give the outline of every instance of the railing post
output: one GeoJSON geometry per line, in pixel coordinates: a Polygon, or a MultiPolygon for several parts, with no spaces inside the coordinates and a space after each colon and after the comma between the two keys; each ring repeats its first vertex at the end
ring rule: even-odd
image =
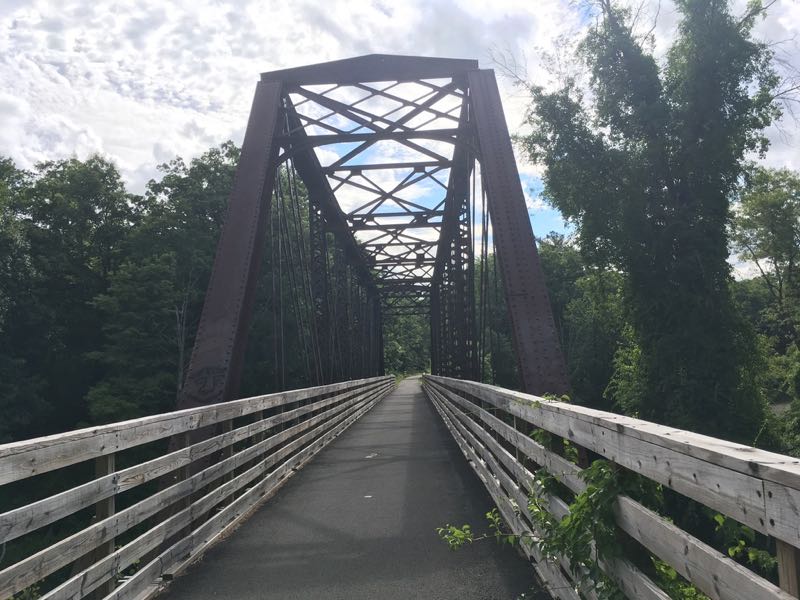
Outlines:
{"type": "MultiPolygon", "coordinates": [[[[260,423],[264,418],[264,410],[260,410],[253,413],[253,423],[260,423]]],[[[265,432],[260,432],[255,435],[251,442],[251,446],[259,443],[265,439],[265,432]]]]}
{"type": "MultiPolygon", "coordinates": [[[[221,422],[221,433],[230,433],[233,429],[233,419],[229,419],[221,422]]],[[[222,450],[220,460],[225,460],[233,456],[233,444],[228,445],[222,450]]],[[[220,482],[220,486],[232,480],[236,473],[232,470],[225,475],[220,482]]]]}
{"type": "Polygon", "coordinates": [[[800,561],[799,552],[797,548],[781,540],[777,539],[777,550],[779,585],[782,590],[796,597],[800,597],[800,561]]]}
{"type": "MultiPolygon", "coordinates": [[[[100,478],[115,472],[115,453],[111,453],[95,459],[95,477],[100,478]]],[[[95,504],[95,520],[99,522],[115,514],[115,494],[108,498],[101,500],[95,504]]],[[[115,552],[115,538],[112,538],[96,548],[94,561],[97,562],[115,552]]],[[[111,593],[116,587],[116,574],[96,589],[95,598],[101,598],[111,593]]]]}

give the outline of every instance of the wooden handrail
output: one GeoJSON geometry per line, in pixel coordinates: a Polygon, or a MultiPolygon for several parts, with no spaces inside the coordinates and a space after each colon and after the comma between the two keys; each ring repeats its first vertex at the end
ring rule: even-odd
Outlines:
{"type": "MultiPolygon", "coordinates": [[[[796,548],[800,545],[800,460],[624,416],[545,399],[485,384],[425,375],[423,387],[468,458],[472,461],[509,524],[517,531],[535,534],[535,523],[526,519],[526,509],[515,516],[513,506],[527,506],[527,496],[538,492],[533,487],[534,474],[504,447],[503,443],[555,477],[576,495],[585,489],[581,468],[541,445],[506,422],[516,418],[533,428],[540,428],[590,450],[623,467],[644,476],[767,535],[777,538],[780,588],[629,497],[620,496],[615,506],[617,526],[712,599],[756,600],[797,598],[796,548]]],[[[651,580],[624,559],[599,564],[630,598],[668,598],[651,580]]],[[[562,517],[569,506],[560,498],[548,497],[551,514],[562,517]]],[[[564,581],[544,571],[541,575],[556,591],[564,581]]],[[[566,592],[554,593],[554,597],[572,597],[566,592]]],[[[542,557],[531,556],[541,566],[542,557]]]]}
{"type": "Polygon", "coordinates": [[[374,379],[361,379],[312,388],[308,388],[253,397],[196,408],[171,412],[17,442],[0,445],[0,485],[22,479],[192,430],[197,429],[279,406],[310,399],[325,394],[351,390],[368,384],[374,379]]]}
{"type": "Polygon", "coordinates": [[[0,544],[21,542],[40,529],[95,505],[95,519],[82,523],[78,531],[0,570],[0,598],[7,598],[35,584],[42,585],[43,599],[81,598],[98,593],[109,598],[134,598],[144,591],[157,588],[163,575],[171,574],[199,556],[205,548],[245,516],[299,467],[394,388],[394,377],[377,377],[256,397],[142,418],[0,446],[0,484],[27,485],[23,479],[86,461],[96,461],[97,470],[92,480],[0,514],[0,544]],[[117,470],[114,459],[120,452],[212,425],[218,426],[203,440],[117,470]],[[122,509],[115,501],[118,495],[158,479],[163,484],[122,509]],[[117,588],[117,578],[139,560],[147,562],[117,588]],[[54,581],[53,574],[71,564],[73,572],[54,581]],[[271,410],[285,406],[282,412],[271,410]]]}

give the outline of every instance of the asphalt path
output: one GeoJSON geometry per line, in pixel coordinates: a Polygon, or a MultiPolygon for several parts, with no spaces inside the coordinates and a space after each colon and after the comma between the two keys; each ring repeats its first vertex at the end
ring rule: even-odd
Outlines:
{"type": "Polygon", "coordinates": [[[165,597],[172,599],[321,599],[350,600],[373,599],[449,599],[470,600],[535,598],[533,569],[513,548],[496,544],[493,540],[478,542],[453,553],[438,537],[434,529],[447,523],[472,525],[477,532],[486,530],[485,514],[493,505],[487,492],[468,464],[421,389],[419,379],[405,379],[398,388],[308,463],[230,537],[209,550],[204,558],[175,579],[165,597]]]}

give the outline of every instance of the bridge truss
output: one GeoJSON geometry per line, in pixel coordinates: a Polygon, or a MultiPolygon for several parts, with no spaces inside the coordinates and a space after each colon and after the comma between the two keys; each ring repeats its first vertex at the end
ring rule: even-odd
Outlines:
{"type": "MultiPolygon", "coordinates": [[[[262,74],[257,86],[236,177],[180,405],[181,409],[236,398],[265,237],[288,229],[289,216],[302,204],[308,215],[307,241],[294,250],[308,255],[297,278],[308,282],[307,329],[313,351],[313,385],[383,373],[382,316],[424,314],[430,318],[432,373],[479,381],[486,347],[479,334],[475,264],[479,254],[485,264],[490,244],[494,248],[510,319],[522,388],[533,393],[565,393],[568,381],[493,71],[479,69],[476,61],[375,55],[262,74]]],[[[278,243],[277,252],[293,251],[278,243]]]]}

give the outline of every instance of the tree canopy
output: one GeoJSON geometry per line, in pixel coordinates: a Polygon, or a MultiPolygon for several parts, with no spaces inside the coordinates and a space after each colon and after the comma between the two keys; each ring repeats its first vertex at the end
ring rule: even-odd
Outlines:
{"type": "Polygon", "coordinates": [[[522,142],[530,157],[546,167],[545,193],[555,207],[576,224],[581,254],[592,264],[620,273],[624,278],[625,307],[631,329],[626,363],[620,355],[611,392],[616,402],[637,412],[641,417],[714,434],[752,440],[762,420],[762,400],[756,385],[758,370],[752,330],[737,311],[731,293],[728,228],[731,217],[731,200],[750,152],[764,152],[767,142],[762,130],[780,115],[772,96],[778,82],[767,46],[754,40],[751,34],[758,10],[737,19],[725,0],[683,0],[676,3],[682,21],[663,65],[658,62],[632,30],[630,13],[604,0],[599,2],[600,16],[578,49],[590,75],[588,95],[572,80],[553,92],[534,87],[529,122],[534,132],[522,142]]]}

